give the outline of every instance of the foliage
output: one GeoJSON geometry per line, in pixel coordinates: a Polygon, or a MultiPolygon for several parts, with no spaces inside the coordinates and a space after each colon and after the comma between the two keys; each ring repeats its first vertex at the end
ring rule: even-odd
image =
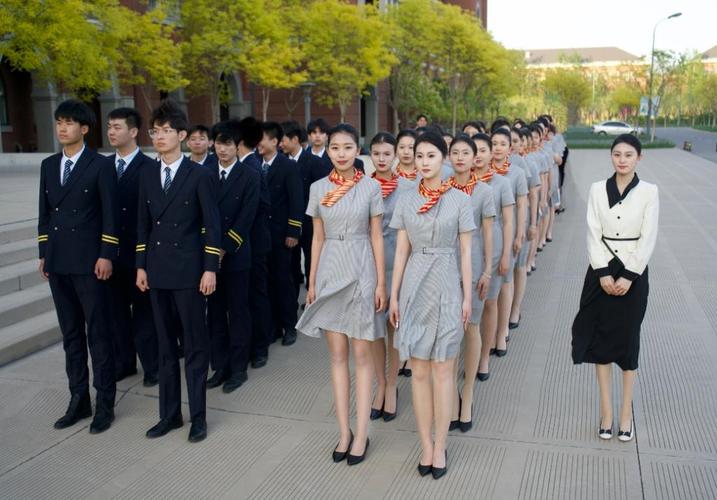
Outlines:
{"type": "Polygon", "coordinates": [[[580,109],[586,105],[591,95],[591,86],[584,74],[577,68],[557,68],[548,71],[543,82],[544,89],[548,97],[558,101],[567,109],[567,122],[569,126],[578,123],[579,113],[580,109]]]}

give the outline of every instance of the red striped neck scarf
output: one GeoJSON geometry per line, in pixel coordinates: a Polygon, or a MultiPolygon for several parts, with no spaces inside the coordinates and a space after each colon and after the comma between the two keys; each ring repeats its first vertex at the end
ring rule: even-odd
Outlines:
{"type": "Polygon", "coordinates": [[[499,174],[504,176],[509,172],[510,162],[508,158],[506,158],[502,165],[500,167],[496,166],[494,162],[492,160],[491,163],[491,170],[499,174]]]}
{"type": "Polygon", "coordinates": [[[391,195],[398,187],[398,175],[393,174],[390,180],[385,179],[377,177],[376,172],[372,173],[372,178],[373,178],[380,183],[382,196],[384,199],[391,195]]]}
{"type": "Polygon", "coordinates": [[[416,180],[417,176],[417,169],[413,169],[415,170],[411,173],[405,172],[402,168],[400,164],[396,167],[396,173],[401,177],[405,178],[409,180],[416,180]]]}
{"type": "Polygon", "coordinates": [[[329,181],[337,185],[339,187],[334,190],[327,192],[321,200],[321,205],[328,207],[335,205],[348,191],[360,181],[364,174],[360,170],[356,169],[352,179],[346,179],[339,174],[334,168],[328,176],[329,181]]]}
{"type": "MultiPolygon", "coordinates": [[[[487,183],[490,182],[493,176],[493,171],[489,168],[486,172],[478,177],[479,181],[487,183]]],[[[478,169],[473,167],[472,172],[477,176],[478,174],[478,169]]]]}
{"type": "Polygon", "coordinates": [[[471,195],[475,187],[478,182],[478,178],[475,173],[471,173],[470,179],[465,185],[461,185],[456,181],[455,176],[450,177],[449,182],[451,185],[453,187],[460,190],[469,195],[471,195]]]}
{"type": "Polygon", "coordinates": [[[451,189],[451,184],[447,181],[442,183],[438,189],[429,189],[424,184],[424,180],[422,179],[419,184],[419,193],[428,200],[419,208],[418,213],[421,214],[428,212],[433,207],[437,204],[443,194],[451,189]]]}

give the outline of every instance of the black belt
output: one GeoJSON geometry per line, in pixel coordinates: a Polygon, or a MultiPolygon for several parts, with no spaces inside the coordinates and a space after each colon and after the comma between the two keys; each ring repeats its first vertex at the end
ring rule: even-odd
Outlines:
{"type": "Polygon", "coordinates": [[[640,237],[624,238],[614,238],[603,236],[602,237],[603,240],[616,241],[636,241],[640,239],[640,237]]]}

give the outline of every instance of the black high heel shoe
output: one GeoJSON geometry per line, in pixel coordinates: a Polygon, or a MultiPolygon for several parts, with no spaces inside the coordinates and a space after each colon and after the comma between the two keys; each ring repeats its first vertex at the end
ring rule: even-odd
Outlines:
{"type": "Polygon", "coordinates": [[[398,388],[396,388],[396,409],[393,413],[387,412],[384,410],[383,414],[383,418],[384,422],[389,422],[395,419],[397,415],[398,403],[398,388]]]}
{"type": "Polygon", "coordinates": [[[406,368],[408,361],[406,361],[405,363],[404,361],[402,368],[398,371],[399,376],[403,376],[409,378],[412,376],[412,371],[410,368],[406,368]]]}
{"type": "Polygon", "coordinates": [[[459,419],[459,428],[461,432],[465,433],[471,430],[473,425],[474,413],[475,402],[473,402],[471,406],[471,417],[470,421],[466,422],[460,421],[459,419]]]}
{"type": "Polygon", "coordinates": [[[489,379],[490,375],[490,373],[488,372],[483,373],[481,372],[477,372],[477,376],[476,378],[480,381],[486,381],[489,379]]]}
{"type": "Polygon", "coordinates": [[[431,473],[432,471],[432,465],[424,465],[420,463],[420,460],[417,469],[420,476],[423,477],[431,473]]]}
{"type": "Polygon", "coordinates": [[[379,419],[384,415],[385,399],[385,394],[384,396],[384,401],[382,404],[382,408],[378,409],[372,407],[371,409],[370,416],[370,420],[375,420],[379,419]]]}
{"type": "Polygon", "coordinates": [[[339,442],[333,452],[332,457],[334,463],[338,463],[342,461],[347,457],[348,453],[351,448],[353,442],[354,436],[351,430],[351,436],[349,444],[346,450],[342,452],[336,451],[340,443],[339,442]]]}
{"type": "MultiPolygon", "coordinates": [[[[452,431],[459,428],[460,424],[460,420],[456,419],[457,420],[452,420],[449,425],[449,431],[452,431]]],[[[460,414],[462,406],[462,399],[459,393],[459,407],[458,414],[459,412],[459,417],[460,419],[460,414]]]]}
{"type": "Polygon", "coordinates": [[[447,450],[445,450],[445,459],[446,463],[444,467],[440,468],[434,467],[431,468],[432,475],[434,480],[440,479],[442,477],[447,473],[447,450]]]}
{"type": "MultiPolygon", "coordinates": [[[[367,437],[364,451],[362,455],[356,456],[358,455],[353,455],[349,453],[347,456],[347,465],[351,466],[356,465],[362,462],[365,458],[370,442],[367,437]]],[[[350,451],[350,446],[349,449],[350,451]]]]}
{"type": "Polygon", "coordinates": [[[503,357],[507,355],[507,348],[505,349],[496,349],[495,355],[498,357],[503,357]]]}

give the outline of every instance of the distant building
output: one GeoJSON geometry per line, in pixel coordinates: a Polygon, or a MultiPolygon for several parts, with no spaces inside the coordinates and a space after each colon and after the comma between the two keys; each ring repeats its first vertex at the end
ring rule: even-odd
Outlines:
{"type": "Polygon", "coordinates": [[[717,73],[717,45],[705,51],[702,55],[702,59],[704,64],[707,71],[711,73],[717,73]]]}
{"type": "Polygon", "coordinates": [[[586,67],[618,66],[626,63],[637,64],[644,63],[643,58],[636,56],[616,47],[589,47],[587,48],[570,48],[525,50],[525,61],[528,68],[541,68],[564,67],[573,65],[578,63],[586,67]]]}

